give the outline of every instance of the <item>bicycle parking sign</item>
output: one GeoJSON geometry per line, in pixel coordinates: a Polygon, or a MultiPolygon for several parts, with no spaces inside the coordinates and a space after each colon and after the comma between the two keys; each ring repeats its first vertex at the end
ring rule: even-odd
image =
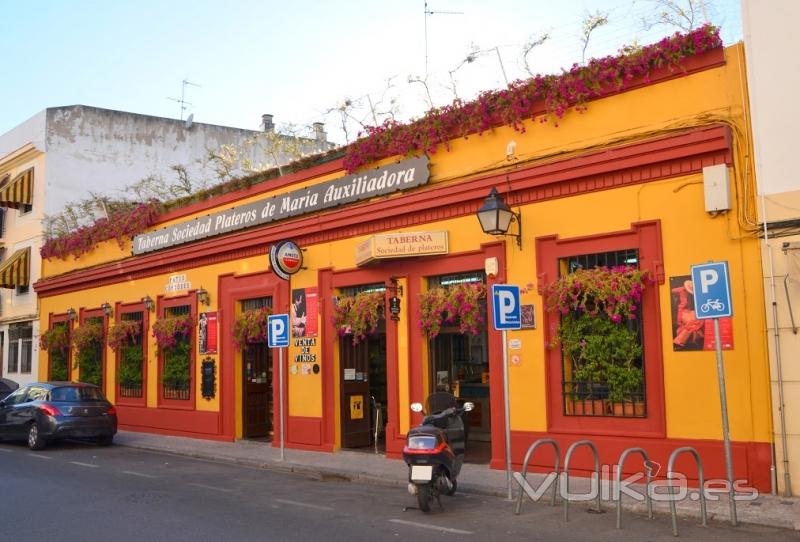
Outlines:
{"type": "Polygon", "coordinates": [[[700,320],[727,317],[732,316],[732,307],[730,291],[730,281],[727,261],[722,261],[696,265],[691,267],[692,280],[694,288],[694,302],[696,318],[700,320]]]}

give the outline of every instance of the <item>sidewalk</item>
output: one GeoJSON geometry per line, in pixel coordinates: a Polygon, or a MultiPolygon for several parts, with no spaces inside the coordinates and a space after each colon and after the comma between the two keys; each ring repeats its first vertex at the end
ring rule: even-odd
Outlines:
{"type": "MultiPolygon", "coordinates": [[[[249,441],[223,442],[123,431],[115,436],[115,443],[122,446],[248,466],[327,479],[342,479],[358,482],[394,486],[405,490],[407,486],[407,469],[402,461],[387,459],[382,454],[348,451],[330,453],[285,449],[285,461],[280,461],[280,450],[267,443],[249,441]]],[[[750,502],[738,502],[737,513],[739,522],[800,531],[800,498],[786,499],[765,494],[750,502]]],[[[458,480],[459,491],[506,498],[507,494],[506,471],[491,470],[485,465],[464,464],[458,480]]],[[[729,505],[724,495],[717,501],[708,501],[708,521],[729,522],[729,505]]],[[[682,517],[700,518],[700,503],[691,499],[677,502],[677,514],[682,517]]],[[[623,498],[623,510],[646,514],[645,503],[623,498]]],[[[570,493],[582,493],[588,489],[588,480],[584,478],[570,478],[570,493]]],[[[551,494],[549,490],[536,505],[526,499],[522,507],[522,514],[530,513],[532,507],[548,505],[551,494]]],[[[655,513],[669,515],[668,502],[653,502],[655,513]]],[[[533,473],[528,476],[530,486],[537,487],[544,477],[533,473]]],[[[614,513],[615,503],[604,499],[603,508],[610,513],[614,513]]],[[[577,509],[588,505],[577,502],[569,506],[577,509]]],[[[515,482],[514,495],[520,489],[515,482]]],[[[509,503],[509,510],[513,511],[514,504],[509,503]]],[[[610,491],[600,493],[611,495],[610,491]]]]}

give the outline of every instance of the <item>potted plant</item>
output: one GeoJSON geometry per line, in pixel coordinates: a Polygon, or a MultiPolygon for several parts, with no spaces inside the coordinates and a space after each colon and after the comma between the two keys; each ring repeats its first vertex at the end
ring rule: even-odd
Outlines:
{"type": "Polygon", "coordinates": [[[356,345],[368,335],[376,332],[381,318],[384,317],[385,291],[373,291],[371,292],[360,292],[353,296],[339,296],[334,305],[334,325],[340,337],[351,333],[353,337],[353,344],[356,345]]]}
{"type": "Polygon", "coordinates": [[[68,356],[70,345],[70,335],[68,327],[66,323],[57,323],[51,328],[40,335],[40,347],[44,350],[49,352],[50,356],[50,380],[59,381],[65,381],[69,379],[68,368],[68,356]]]}
{"type": "Polygon", "coordinates": [[[233,340],[235,345],[240,348],[249,343],[265,342],[267,339],[267,321],[268,317],[273,311],[269,308],[259,308],[261,309],[247,310],[242,312],[236,317],[233,328],[233,340]]]}
{"type": "Polygon", "coordinates": [[[191,315],[170,316],[161,318],[152,325],[152,334],[156,340],[159,350],[163,355],[162,383],[167,390],[183,398],[181,392],[189,390],[190,379],[191,343],[189,338],[194,326],[194,320],[191,315]]]}
{"type": "Polygon", "coordinates": [[[431,338],[437,337],[443,324],[454,324],[458,322],[460,333],[480,334],[480,328],[484,321],[484,304],[486,297],[486,288],[484,284],[479,282],[470,282],[432,288],[420,295],[419,314],[420,330],[431,338]]]}
{"type": "Polygon", "coordinates": [[[641,388],[643,381],[643,371],[637,364],[643,353],[636,324],[637,312],[644,289],[646,273],[628,266],[581,269],[561,277],[548,289],[547,306],[562,316],[556,332],[554,344],[560,345],[563,357],[571,364],[573,387],[572,394],[574,414],[601,414],[630,415],[624,406],[631,401],[636,415],[643,415],[643,405],[637,410],[633,398],[641,388]]]}
{"type": "Polygon", "coordinates": [[[74,367],[79,369],[79,377],[81,381],[102,386],[102,353],[104,334],[103,326],[100,320],[92,318],[72,331],[71,338],[76,351],[74,367]]]}

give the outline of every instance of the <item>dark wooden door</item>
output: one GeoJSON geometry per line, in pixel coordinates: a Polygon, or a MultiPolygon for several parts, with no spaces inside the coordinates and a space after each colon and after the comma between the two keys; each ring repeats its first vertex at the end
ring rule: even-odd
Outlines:
{"type": "Polygon", "coordinates": [[[265,343],[255,343],[246,345],[243,354],[243,438],[268,437],[272,435],[273,406],[272,395],[272,353],[265,343]]]}
{"type": "Polygon", "coordinates": [[[351,336],[345,336],[340,339],[341,397],[342,448],[353,448],[371,445],[370,424],[371,409],[370,404],[369,361],[369,350],[368,341],[362,341],[357,345],[353,345],[351,336]]]}

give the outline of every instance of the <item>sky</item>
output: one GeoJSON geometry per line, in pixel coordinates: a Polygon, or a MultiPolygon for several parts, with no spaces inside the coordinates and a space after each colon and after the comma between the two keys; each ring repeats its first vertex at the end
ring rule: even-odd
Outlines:
{"type": "MultiPolygon", "coordinates": [[[[324,122],[330,140],[340,143],[356,138],[358,127],[389,111],[400,121],[418,117],[430,107],[448,104],[456,97],[469,100],[480,91],[503,87],[506,81],[529,77],[521,60],[524,43],[545,33],[551,37],[527,56],[530,73],[552,73],[587,58],[612,54],[628,43],[648,44],[676,31],[676,27],[658,26],[646,30],[642,18],[658,14],[658,5],[673,1],[684,5],[688,0],[300,0],[279,2],[272,0],[103,0],[0,0],[0,66],[5,77],[0,89],[0,135],[47,107],[79,104],[172,118],[194,114],[194,121],[258,130],[262,113],[272,113],[279,128],[288,122],[301,131],[313,122],[324,122]],[[595,29],[584,52],[581,37],[582,22],[589,13],[608,16],[608,24],[595,29]],[[344,132],[337,108],[349,101],[351,118],[344,132]],[[182,87],[188,104],[183,112],[180,102],[182,87]],[[471,52],[476,52],[473,62],[464,62],[471,52]]],[[[740,0],[705,0],[708,19],[721,27],[725,45],[742,39],[740,0]]]]}

